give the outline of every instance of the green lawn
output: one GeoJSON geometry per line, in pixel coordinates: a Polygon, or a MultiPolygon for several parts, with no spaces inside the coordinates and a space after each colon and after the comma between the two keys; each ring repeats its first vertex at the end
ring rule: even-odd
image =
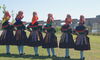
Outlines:
{"type": "MultiPolygon", "coordinates": [[[[34,51],[32,47],[27,47],[26,45],[24,49],[25,55],[24,56],[20,56],[18,55],[18,51],[16,46],[11,46],[11,53],[13,54],[9,55],[5,55],[5,46],[0,46],[0,60],[68,60],[68,59],[66,59],[64,58],[65,54],[65,49],[56,48],[55,50],[56,50],[57,57],[55,58],[56,57],[52,57],[48,58],[47,55],[46,49],[44,49],[41,47],[39,47],[39,55],[41,56],[37,57],[33,56],[34,55],[34,51]]],[[[91,50],[89,51],[85,51],[85,55],[86,59],[84,60],[100,60],[100,38],[99,40],[100,36],[97,36],[89,35],[91,44],[91,50]]],[[[71,59],[69,59],[70,60],[79,60],[80,54],[79,56],[79,51],[75,51],[74,49],[70,49],[70,53],[71,59]]],[[[59,33],[56,34],[58,38],[58,42],[60,39],[61,34],[59,33]]]]}

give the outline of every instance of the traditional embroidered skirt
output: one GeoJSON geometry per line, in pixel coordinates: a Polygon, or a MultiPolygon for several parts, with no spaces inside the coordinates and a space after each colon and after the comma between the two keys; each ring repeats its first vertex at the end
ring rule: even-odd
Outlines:
{"type": "Polygon", "coordinates": [[[73,36],[72,35],[67,33],[63,33],[61,37],[61,39],[59,43],[59,48],[74,48],[75,44],[74,43],[73,36]]]}
{"type": "Polygon", "coordinates": [[[14,45],[15,44],[15,40],[13,32],[13,30],[3,30],[3,31],[0,37],[0,45],[14,45]]]}
{"type": "Polygon", "coordinates": [[[16,30],[15,36],[17,44],[18,45],[25,45],[25,41],[27,40],[26,32],[23,30],[18,30],[17,32],[16,30]]]}
{"type": "Polygon", "coordinates": [[[41,47],[46,48],[54,48],[58,47],[57,37],[56,37],[54,33],[46,33],[46,37],[45,35],[43,42],[43,46],[41,47]]]}
{"type": "Polygon", "coordinates": [[[85,36],[87,35],[82,34],[80,35],[78,35],[76,39],[75,46],[75,50],[90,50],[90,46],[89,37],[85,36]]]}
{"type": "Polygon", "coordinates": [[[30,35],[28,39],[28,44],[26,45],[36,47],[43,45],[42,44],[43,37],[41,32],[37,31],[32,31],[31,33],[30,31],[30,35]]]}

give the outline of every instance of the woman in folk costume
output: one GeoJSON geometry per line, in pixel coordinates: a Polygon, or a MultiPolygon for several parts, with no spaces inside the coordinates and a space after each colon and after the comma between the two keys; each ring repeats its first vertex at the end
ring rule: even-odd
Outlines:
{"type": "Polygon", "coordinates": [[[25,54],[23,52],[23,44],[24,46],[26,39],[27,41],[27,38],[25,30],[26,29],[24,23],[20,20],[22,20],[24,16],[23,17],[23,12],[21,11],[19,11],[15,19],[17,21],[14,23],[15,31],[16,29],[15,36],[18,47],[19,54],[21,55],[25,54]]]}
{"type": "Polygon", "coordinates": [[[8,45],[13,45],[11,44],[15,41],[13,31],[13,27],[9,22],[10,17],[11,17],[8,11],[6,11],[5,10],[3,19],[2,23],[2,27],[3,31],[0,38],[0,45],[6,45],[6,53],[9,54],[10,54],[10,46],[8,45]]]}
{"type": "Polygon", "coordinates": [[[69,48],[74,48],[74,42],[72,34],[72,27],[71,29],[70,25],[72,21],[72,19],[70,15],[68,14],[65,20],[65,24],[61,27],[61,30],[62,34],[61,39],[59,43],[59,48],[65,48],[66,50],[65,58],[70,58],[69,52],[69,48]]]}
{"type": "Polygon", "coordinates": [[[39,56],[38,51],[38,46],[42,45],[41,44],[42,39],[43,41],[43,37],[41,31],[42,33],[42,25],[39,25],[38,21],[37,23],[38,17],[36,12],[33,12],[32,23],[29,24],[27,28],[28,30],[29,32],[30,30],[30,34],[28,40],[28,46],[30,46],[34,47],[35,56],[39,56]]]}
{"type": "Polygon", "coordinates": [[[87,36],[88,34],[88,29],[87,31],[85,25],[84,27],[85,19],[83,15],[81,15],[80,18],[79,24],[76,28],[75,30],[77,35],[76,41],[75,44],[75,50],[79,50],[80,52],[80,59],[83,60],[86,58],[83,56],[83,51],[86,50],[90,50],[90,46],[89,37],[87,36]]]}
{"type": "Polygon", "coordinates": [[[53,55],[51,55],[55,57],[56,55],[54,49],[54,48],[58,47],[57,40],[56,34],[55,36],[56,31],[52,25],[53,21],[54,23],[53,15],[52,14],[48,14],[48,17],[46,27],[45,25],[43,30],[46,34],[43,41],[43,48],[47,48],[48,56],[49,58],[50,56],[50,48],[51,50],[53,55]]]}

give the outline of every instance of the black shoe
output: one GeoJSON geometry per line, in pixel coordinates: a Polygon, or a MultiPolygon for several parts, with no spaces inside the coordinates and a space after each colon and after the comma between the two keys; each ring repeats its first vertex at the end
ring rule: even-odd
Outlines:
{"type": "Polygon", "coordinates": [[[54,57],[58,57],[55,55],[51,56],[54,57]]]}
{"type": "Polygon", "coordinates": [[[5,54],[10,55],[12,53],[7,53],[5,54]]]}
{"type": "Polygon", "coordinates": [[[25,54],[26,53],[22,53],[18,55],[22,55],[21,56],[25,54]]]}
{"type": "Polygon", "coordinates": [[[64,57],[70,59],[70,56],[66,56],[64,57]]]}
{"type": "Polygon", "coordinates": [[[51,57],[49,54],[47,57],[51,57]]]}
{"type": "Polygon", "coordinates": [[[35,56],[39,56],[39,54],[35,54],[35,56]]]}
{"type": "Polygon", "coordinates": [[[84,57],[79,60],[85,60],[85,57],[84,57]]]}

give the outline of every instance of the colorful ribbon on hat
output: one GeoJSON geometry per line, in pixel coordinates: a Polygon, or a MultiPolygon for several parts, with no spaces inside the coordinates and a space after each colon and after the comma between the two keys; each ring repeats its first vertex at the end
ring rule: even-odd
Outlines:
{"type": "Polygon", "coordinates": [[[80,15],[80,19],[79,24],[84,24],[85,23],[85,19],[83,15],[80,15]]]}
{"type": "Polygon", "coordinates": [[[10,18],[11,17],[8,11],[5,11],[4,16],[2,22],[3,24],[6,20],[7,22],[10,18]]]}
{"type": "Polygon", "coordinates": [[[38,18],[37,13],[35,12],[33,12],[32,23],[33,24],[37,22],[38,18]]]}
{"type": "Polygon", "coordinates": [[[71,15],[68,14],[65,20],[66,25],[67,24],[71,24],[72,20],[71,15]]]}
{"type": "Polygon", "coordinates": [[[52,24],[54,21],[53,15],[50,13],[48,15],[47,24],[53,25],[52,24]]]}
{"type": "Polygon", "coordinates": [[[17,15],[15,20],[17,21],[15,22],[19,22],[22,18],[23,20],[24,15],[23,17],[23,11],[19,11],[17,15]]]}

